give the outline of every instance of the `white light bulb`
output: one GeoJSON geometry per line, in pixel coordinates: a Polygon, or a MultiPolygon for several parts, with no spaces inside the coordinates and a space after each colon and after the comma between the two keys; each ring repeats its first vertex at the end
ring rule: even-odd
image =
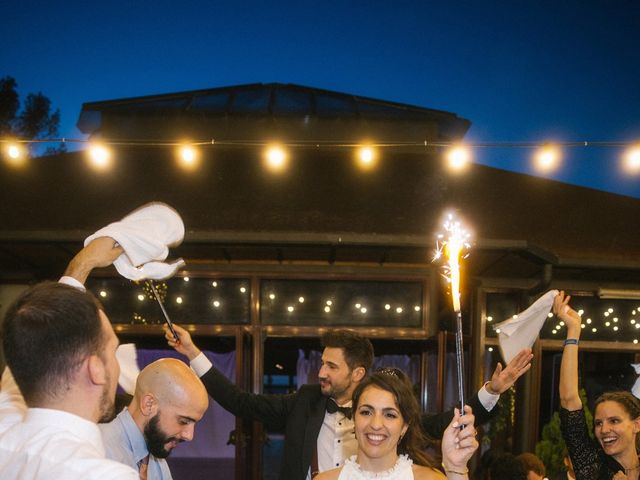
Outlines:
{"type": "Polygon", "coordinates": [[[470,162],[470,153],[468,148],[461,146],[457,146],[451,148],[446,155],[448,164],[450,169],[454,171],[461,171],[465,169],[470,162]]]}

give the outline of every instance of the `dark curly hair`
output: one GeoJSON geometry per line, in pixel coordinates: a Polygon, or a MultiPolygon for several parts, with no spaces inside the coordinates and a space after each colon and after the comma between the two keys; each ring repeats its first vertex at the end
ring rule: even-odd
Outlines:
{"type": "Polygon", "coordinates": [[[407,376],[401,370],[393,368],[382,368],[360,382],[353,393],[352,400],[353,410],[356,415],[359,402],[362,394],[369,387],[373,386],[389,392],[393,395],[403,420],[408,426],[405,434],[398,443],[397,454],[406,454],[417,464],[432,468],[437,468],[437,462],[422,450],[433,442],[422,431],[420,407],[413,391],[413,387],[407,376]]]}

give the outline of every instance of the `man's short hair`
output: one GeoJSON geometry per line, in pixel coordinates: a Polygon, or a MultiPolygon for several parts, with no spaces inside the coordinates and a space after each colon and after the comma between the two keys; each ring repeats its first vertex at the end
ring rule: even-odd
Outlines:
{"type": "Polygon", "coordinates": [[[32,287],[21,294],[7,310],[2,327],[2,341],[6,361],[27,404],[36,406],[47,399],[55,398],[67,389],[83,360],[90,354],[101,354],[104,341],[101,320],[98,312],[102,308],[96,298],[91,294],[63,284],[51,282],[45,282],[32,287]]]}
{"type": "Polygon", "coordinates": [[[369,339],[349,330],[340,329],[338,330],[330,330],[323,334],[321,339],[321,343],[324,348],[341,348],[348,366],[352,370],[358,367],[364,367],[368,374],[372,366],[374,356],[373,347],[369,339]]]}
{"type": "Polygon", "coordinates": [[[503,453],[496,456],[489,467],[489,476],[491,480],[526,480],[529,472],[525,469],[524,464],[517,459],[512,453],[503,453]]]}
{"type": "Polygon", "coordinates": [[[523,463],[527,471],[527,472],[532,471],[541,477],[545,477],[545,467],[542,461],[535,455],[532,453],[526,452],[518,455],[516,458],[523,463]]]}

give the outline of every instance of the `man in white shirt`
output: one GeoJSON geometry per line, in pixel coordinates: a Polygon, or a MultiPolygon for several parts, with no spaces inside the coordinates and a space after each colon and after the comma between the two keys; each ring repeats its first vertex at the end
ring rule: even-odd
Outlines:
{"type": "MultiPolygon", "coordinates": [[[[27,290],[8,308],[2,328],[2,341],[7,364],[0,389],[0,476],[3,480],[86,479],[110,479],[139,480],[138,472],[129,467],[105,458],[105,450],[97,422],[111,415],[119,371],[115,353],[118,342],[110,323],[100,304],[91,294],[60,283],[41,283],[27,290]]],[[[122,252],[111,238],[102,237],[85,247],[71,262],[65,274],[82,284],[93,268],[110,265],[122,252]]]]}

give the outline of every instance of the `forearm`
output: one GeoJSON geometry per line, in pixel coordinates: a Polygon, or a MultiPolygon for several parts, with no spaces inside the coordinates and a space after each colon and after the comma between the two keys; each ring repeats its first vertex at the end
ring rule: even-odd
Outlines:
{"type": "Polygon", "coordinates": [[[101,237],[94,240],[85,247],[72,259],[63,275],[74,278],[83,285],[94,268],[110,266],[116,258],[124,252],[111,237],[101,237]]]}
{"type": "Polygon", "coordinates": [[[63,276],[70,277],[76,280],[83,285],[93,269],[93,268],[81,255],[76,255],[71,261],[64,272],[63,276]]]}
{"type": "MultiPolygon", "coordinates": [[[[561,364],[559,388],[560,400],[561,406],[566,409],[572,411],[578,410],[582,408],[582,403],[579,395],[578,380],[578,345],[570,343],[564,345],[561,364]]],[[[567,339],[574,340],[579,340],[581,328],[572,328],[567,330],[567,339]]]]}

